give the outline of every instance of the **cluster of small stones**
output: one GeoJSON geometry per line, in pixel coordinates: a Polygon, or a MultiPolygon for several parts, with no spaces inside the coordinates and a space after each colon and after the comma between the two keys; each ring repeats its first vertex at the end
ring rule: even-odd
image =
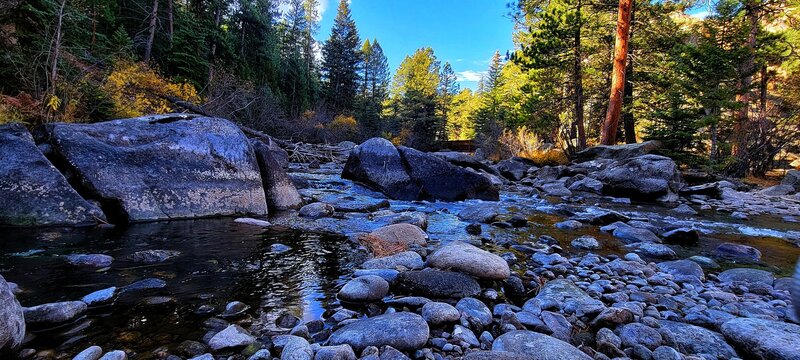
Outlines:
{"type": "MultiPolygon", "coordinates": [[[[648,263],[632,252],[621,257],[590,254],[565,258],[546,236],[538,242],[537,250],[526,255],[511,251],[496,255],[459,241],[441,246],[428,245],[412,231],[395,226],[393,234],[408,234],[408,251],[367,261],[339,291],[340,306],[326,311],[323,318],[304,322],[290,313],[280,316],[273,324],[246,316],[247,305],[232,301],[222,313],[205,304],[195,312],[209,317],[202,323],[208,332],[201,340],[184,342],[176,349],[161,348],[154,353],[160,358],[209,360],[216,359],[434,359],[652,359],[656,360],[762,358],[800,357],[800,326],[792,324],[789,279],[775,279],[770,272],[751,269],[731,269],[718,274],[706,273],[695,261],[681,260],[648,263]],[[777,333],[749,334],[759,328],[771,329],[777,333]]],[[[97,360],[102,353],[92,346],[75,358],[97,360]]]]}

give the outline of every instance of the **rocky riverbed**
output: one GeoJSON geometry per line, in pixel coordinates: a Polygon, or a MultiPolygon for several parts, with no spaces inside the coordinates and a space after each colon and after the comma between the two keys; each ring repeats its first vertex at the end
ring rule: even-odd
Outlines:
{"type": "Polygon", "coordinates": [[[0,314],[9,314],[0,330],[0,348],[14,348],[7,354],[28,359],[292,359],[800,359],[800,330],[792,307],[790,275],[800,254],[797,191],[790,175],[781,187],[757,191],[720,178],[700,184],[686,184],[673,164],[649,152],[649,146],[597,149],[569,167],[537,167],[515,158],[493,166],[455,153],[427,155],[377,142],[380,153],[399,160],[391,173],[359,172],[357,168],[381,163],[368,158],[370,145],[358,151],[368,159],[357,163],[289,164],[286,172],[306,205],[298,210],[272,211],[269,217],[200,219],[88,228],[5,229],[0,248],[0,314]],[[451,164],[475,179],[460,187],[441,172],[442,186],[432,187],[426,172],[448,168],[451,164]],[[27,324],[27,335],[21,338],[19,326],[19,320],[27,324]],[[408,158],[418,159],[413,168],[406,165],[408,158]]]}

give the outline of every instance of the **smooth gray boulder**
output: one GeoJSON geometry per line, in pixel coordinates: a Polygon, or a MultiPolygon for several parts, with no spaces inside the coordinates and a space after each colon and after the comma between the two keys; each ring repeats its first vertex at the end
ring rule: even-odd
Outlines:
{"type": "Polygon", "coordinates": [[[661,147],[661,143],[655,140],[645,141],[646,142],[618,145],[599,145],[588,148],[575,154],[576,162],[582,162],[598,158],[603,159],[622,160],[647,154],[661,147]]]}
{"type": "Polygon", "coordinates": [[[469,244],[457,241],[455,241],[441,247],[427,257],[427,266],[441,269],[458,271],[481,279],[500,280],[507,279],[510,275],[510,270],[507,262],[497,255],[493,254],[469,244]]]}
{"type": "Polygon", "coordinates": [[[328,340],[330,345],[336,345],[349,344],[355,352],[360,352],[368,346],[380,347],[386,345],[402,351],[412,351],[423,347],[426,343],[430,334],[427,322],[418,314],[407,312],[396,312],[358,320],[351,323],[335,331],[328,340]]]}
{"type": "Polygon", "coordinates": [[[594,176],[604,184],[603,191],[606,195],[621,196],[641,200],[654,200],[666,202],[672,202],[678,200],[678,193],[682,186],[682,180],[678,167],[673,160],[667,157],[656,155],[645,155],[614,162],[594,176]]]}
{"type": "Polygon", "coordinates": [[[591,360],[592,358],[570,344],[563,341],[547,335],[531,331],[523,330],[517,330],[508,332],[498,337],[492,345],[491,351],[505,351],[525,356],[526,359],[533,360],[556,360],[560,359],[583,360],[591,360]]]}
{"type": "Polygon", "coordinates": [[[419,186],[413,182],[408,173],[398,150],[390,141],[382,138],[372,138],[352,149],[342,173],[342,178],[352,180],[363,184],[380,191],[393,199],[404,200],[416,200],[420,191],[419,186]]]}
{"type": "Polygon", "coordinates": [[[752,318],[738,318],[722,323],[721,332],[729,342],[742,351],[757,359],[800,359],[800,326],[790,323],[752,318]]]}
{"type": "Polygon", "coordinates": [[[792,186],[795,192],[800,192],[800,170],[789,170],[781,181],[781,185],[792,186]]]}
{"type": "Polygon", "coordinates": [[[247,346],[255,343],[256,339],[246,330],[237,325],[230,325],[216,334],[209,340],[208,344],[212,350],[219,350],[228,348],[241,347],[247,346]]]}
{"type": "Polygon", "coordinates": [[[449,304],[440,302],[429,302],[423,305],[421,312],[422,317],[429,323],[434,326],[458,321],[460,317],[460,312],[456,308],[449,304]]]}
{"type": "Polygon", "coordinates": [[[531,166],[515,158],[511,158],[498,162],[495,168],[502,176],[509,180],[516,181],[520,180],[526,176],[528,170],[531,166]]]}
{"type": "Polygon", "coordinates": [[[532,307],[544,309],[553,308],[564,310],[568,308],[573,309],[579,309],[589,312],[600,312],[605,306],[601,301],[593,298],[571,281],[566,279],[555,279],[549,281],[542,286],[538,294],[534,298],[527,301],[524,306],[526,310],[532,307]]]}
{"type": "Polygon", "coordinates": [[[262,182],[268,207],[271,211],[279,211],[299,208],[303,205],[303,201],[294,184],[286,173],[283,167],[277,157],[281,153],[275,151],[262,141],[254,139],[250,139],[256,157],[259,169],[261,173],[262,182]]]}
{"type": "Polygon", "coordinates": [[[326,346],[320,347],[317,351],[315,355],[314,360],[356,360],[357,358],[354,352],[350,346],[345,344],[346,345],[330,346],[326,346]]]}
{"type": "Polygon", "coordinates": [[[327,217],[331,217],[335,212],[335,208],[331,205],[326,203],[320,202],[316,202],[303,206],[299,211],[299,216],[312,219],[317,219],[327,217]]]}
{"type": "Polygon", "coordinates": [[[103,355],[103,351],[101,347],[97,346],[90,346],[79,353],[71,360],[97,360],[103,355]]]}
{"type": "Polygon", "coordinates": [[[409,270],[407,269],[415,270],[424,268],[424,263],[420,255],[413,251],[405,251],[393,255],[369,260],[363,263],[361,267],[364,269],[397,269],[399,268],[409,270]]]}
{"type": "Polygon", "coordinates": [[[50,131],[54,152],[75,175],[84,191],[100,200],[110,220],[120,222],[133,222],[243,214],[266,215],[267,209],[264,190],[255,154],[248,140],[237,126],[224,119],[171,114],[119,120],[90,124],[51,124],[50,131]]]}
{"type": "Polygon", "coordinates": [[[72,188],[65,177],[52,165],[35,144],[31,135],[21,123],[0,125],[0,225],[11,226],[72,226],[93,225],[106,220],[104,213],[97,207],[84,199],[72,188]]]}
{"type": "Polygon", "coordinates": [[[366,303],[380,300],[388,294],[389,288],[388,282],[382,278],[376,275],[367,275],[358,277],[347,282],[342,288],[337,295],[338,299],[344,302],[355,303],[366,303]]]}
{"type": "Polygon", "coordinates": [[[20,346],[25,336],[26,326],[22,308],[16,298],[11,288],[0,274],[0,353],[5,350],[14,350],[20,346]]]}
{"type": "Polygon", "coordinates": [[[657,268],[661,271],[669,274],[675,277],[688,276],[694,276],[701,280],[705,279],[703,270],[700,265],[693,261],[683,259],[685,260],[680,260],[661,262],[657,264],[657,268]]]}

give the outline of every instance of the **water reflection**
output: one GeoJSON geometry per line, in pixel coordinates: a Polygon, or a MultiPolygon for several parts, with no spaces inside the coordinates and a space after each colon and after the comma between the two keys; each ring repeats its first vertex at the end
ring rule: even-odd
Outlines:
{"type": "Polygon", "coordinates": [[[230,219],[208,219],[133,225],[127,228],[99,229],[1,229],[3,235],[0,244],[0,271],[8,281],[16,282],[24,291],[17,296],[22,304],[29,306],[47,302],[76,300],[91,292],[113,286],[120,287],[145,278],[158,278],[167,281],[167,288],[149,295],[163,295],[173,297],[178,305],[173,307],[145,307],[137,302],[92,310],[87,318],[64,328],[40,334],[29,346],[39,349],[53,348],[73,355],[90,344],[128,349],[148,357],[156,347],[174,346],[185,340],[199,341],[205,332],[200,325],[207,318],[194,315],[193,311],[202,304],[211,304],[221,311],[227,302],[237,300],[250,305],[249,315],[270,323],[282,312],[289,311],[308,320],[320,318],[324,309],[334,302],[336,290],[351,272],[354,252],[349,243],[342,237],[295,231],[273,231],[235,223],[230,219]],[[74,253],[100,253],[112,256],[116,259],[109,269],[76,268],[67,264],[63,256],[74,253]],[[181,255],[158,264],[135,263],[128,258],[134,252],[153,249],[181,251],[181,255]],[[280,243],[290,246],[291,250],[281,253],[271,253],[270,245],[280,243]]]}

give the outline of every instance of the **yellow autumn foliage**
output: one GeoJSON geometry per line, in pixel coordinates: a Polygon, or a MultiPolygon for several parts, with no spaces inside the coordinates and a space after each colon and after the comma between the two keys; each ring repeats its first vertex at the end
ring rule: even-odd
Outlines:
{"type": "Polygon", "coordinates": [[[105,80],[101,89],[108,95],[114,105],[114,115],[118,117],[135,117],[150,114],[160,114],[174,111],[172,104],[160,96],[168,96],[194,103],[200,103],[201,99],[194,86],[188,83],[173,82],[157,73],[154,69],[143,63],[120,60],[116,63],[114,69],[105,80]]]}

